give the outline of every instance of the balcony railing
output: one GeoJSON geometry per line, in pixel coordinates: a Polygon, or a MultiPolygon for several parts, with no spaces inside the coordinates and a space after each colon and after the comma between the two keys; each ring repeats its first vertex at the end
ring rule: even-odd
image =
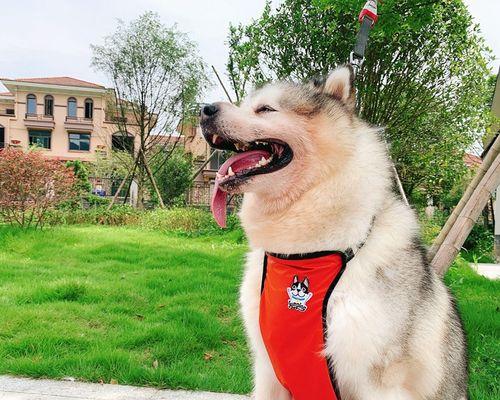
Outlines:
{"type": "Polygon", "coordinates": [[[65,121],[68,123],[82,123],[93,124],[93,119],[91,118],[78,117],[66,116],[66,117],[65,121]]]}
{"type": "Polygon", "coordinates": [[[45,121],[53,121],[54,119],[54,117],[50,115],[40,114],[27,113],[25,114],[25,118],[26,120],[45,121]]]}
{"type": "Polygon", "coordinates": [[[70,131],[82,131],[91,133],[93,130],[94,125],[93,124],[93,119],[81,117],[76,117],[66,116],[64,124],[65,128],[70,131]]]}
{"type": "Polygon", "coordinates": [[[53,129],[55,125],[53,116],[42,114],[26,113],[25,116],[24,123],[27,128],[42,129],[53,129]]]}
{"type": "Polygon", "coordinates": [[[15,109],[11,108],[0,108],[0,115],[3,116],[15,116],[15,109]]]}

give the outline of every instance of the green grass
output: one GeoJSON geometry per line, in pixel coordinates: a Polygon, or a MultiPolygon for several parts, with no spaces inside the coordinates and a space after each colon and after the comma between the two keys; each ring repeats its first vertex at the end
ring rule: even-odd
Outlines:
{"type": "Polygon", "coordinates": [[[0,227],[0,373],[56,378],[70,376],[95,382],[116,380],[120,383],[243,393],[250,391],[248,352],[237,311],[237,292],[245,246],[223,236],[213,240],[205,238],[188,239],[139,229],[73,226],[37,232],[23,232],[0,227]]]}
{"type": "MultiPolygon", "coordinates": [[[[236,233],[216,236],[185,237],[137,228],[90,226],[71,226],[54,228],[41,232],[18,230],[0,226],[0,373],[55,378],[71,376],[84,380],[164,387],[247,393],[251,388],[248,352],[238,315],[237,293],[245,247],[236,233]]],[[[475,274],[460,258],[445,278],[457,298],[469,338],[471,381],[471,400],[489,400],[499,398],[500,323],[498,297],[500,282],[492,282],[475,274]]]]}
{"type": "Polygon", "coordinates": [[[493,281],[478,275],[469,267],[467,262],[459,257],[447,274],[445,280],[457,299],[459,308],[467,333],[469,352],[469,363],[470,379],[469,392],[472,400],[487,400],[500,399],[500,281],[493,281]]]}

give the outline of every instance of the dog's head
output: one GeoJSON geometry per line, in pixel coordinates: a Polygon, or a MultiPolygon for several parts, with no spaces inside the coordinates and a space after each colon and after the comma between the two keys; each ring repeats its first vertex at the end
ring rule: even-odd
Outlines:
{"type": "Polygon", "coordinates": [[[303,281],[299,281],[298,277],[299,276],[295,275],[292,283],[290,288],[293,295],[298,298],[304,299],[309,292],[309,282],[307,276],[303,281]]]}
{"type": "Polygon", "coordinates": [[[340,167],[354,147],[347,134],[355,121],[354,112],[355,102],[352,68],[343,67],[334,71],[324,80],[303,85],[288,83],[280,83],[268,85],[256,91],[238,107],[228,103],[216,103],[204,106],[201,111],[201,127],[207,142],[216,149],[234,151],[234,155],[224,163],[218,171],[212,203],[212,212],[221,226],[225,225],[225,205],[227,193],[253,192],[274,198],[296,196],[340,167]]]}

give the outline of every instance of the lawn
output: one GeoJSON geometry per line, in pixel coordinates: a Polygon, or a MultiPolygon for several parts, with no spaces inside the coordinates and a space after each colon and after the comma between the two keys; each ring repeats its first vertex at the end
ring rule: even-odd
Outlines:
{"type": "MultiPolygon", "coordinates": [[[[237,310],[237,292],[245,246],[230,235],[192,238],[134,228],[72,226],[54,228],[41,232],[24,232],[0,226],[0,373],[61,378],[67,376],[90,381],[246,393],[251,389],[248,354],[237,310]]],[[[500,329],[498,297],[500,282],[493,282],[474,274],[463,261],[455,264],[445,280],[457,296],[468,334],[470,346],[471,400],[489,400],[500,397],[499,387],[500,329]]]]}
{"type": "Polygon", "coordinates": [[[130,228],[92,227],[74,227],[56,228],[41,232],[20,232],[0,227],[0,373],[58,378],[68,376],[86,380],[177,388],[200,389],[241,393],[250,391],[248,352],[237,311],[237,292],[245,246],[220,237],[216,240],[204,238],[193,239],[130,228]]]}

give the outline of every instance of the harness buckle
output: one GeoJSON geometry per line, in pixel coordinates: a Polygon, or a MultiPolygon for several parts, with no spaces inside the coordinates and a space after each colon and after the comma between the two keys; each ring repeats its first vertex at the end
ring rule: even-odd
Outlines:
{"type": "Polygon", "coordinates": [[[364,62],[364,57],[359,57],[358,54],[357,56],[353,50],[350,54],[349,61],[350,65],[353,67],[355,77],[358,73],[358,72],[361,68],[364,62]]]}

